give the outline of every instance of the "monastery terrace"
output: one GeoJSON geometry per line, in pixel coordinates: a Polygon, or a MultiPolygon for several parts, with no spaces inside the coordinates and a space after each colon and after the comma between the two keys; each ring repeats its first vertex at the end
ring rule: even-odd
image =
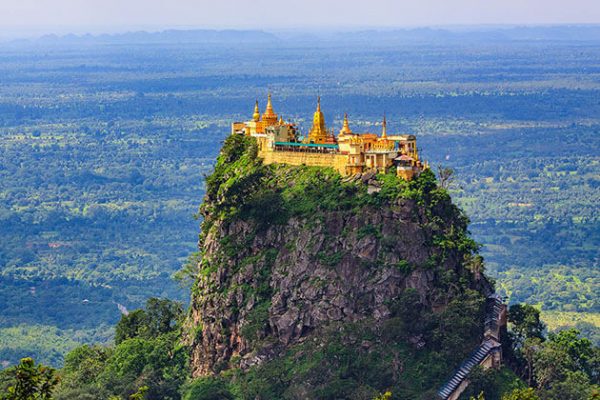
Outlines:
{"type": "Polygon", "coordinates": [[[285,121],[277,116],[272,107],[271,95],[269,94],[265,112],[261,116],[257,100],[252,119],[246,122],[236,122],[232,124],[232,134],[240,134],[255,137],[258,143],[259,155],[266,164],[277,163],[330,167],[338,171],[341,175],[346,176],[372,171],[384,173],[394,169],[399,176],[409,181],[429,166],[420,161],[414,135],[388,135],[386,119],[384,115],[381,135],[370,133],[355,133],[350,129],[347,115],[344,116],[343,126],[336,137],[333,131],[326,128],[324,116],[322,112],[319,98],[308,137],[304,138],[299,137],[296,125],[285,121]]]}

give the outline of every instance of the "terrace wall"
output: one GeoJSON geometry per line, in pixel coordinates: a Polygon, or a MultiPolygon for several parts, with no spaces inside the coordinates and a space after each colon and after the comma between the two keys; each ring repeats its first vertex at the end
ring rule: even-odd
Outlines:
{"type": "Polygon", "coordinates": [[[259,154],[265,164],[278,163],[282,163],[292,165],[302,165],[324,167],[332,167],[342,174],[345,175],[345,168],[347,161],[347,156],[338,154],[296,151],[260,151],[259,154]]]}

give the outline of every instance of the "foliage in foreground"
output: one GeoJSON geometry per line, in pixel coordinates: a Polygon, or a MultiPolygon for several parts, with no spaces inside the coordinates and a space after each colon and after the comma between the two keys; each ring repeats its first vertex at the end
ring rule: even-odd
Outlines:
{"type": "Polygon", "coordinates": [[[179,391],[189,374],[187,351],[180,343],[180,323],[183,311],[180,304],[164,299],[149,299],[144,309],[134,311],[122,317],[116,328],[115,345],[111,347],[84,345],[73,350],[66,357],[64,367],[61,371],[62,381],[56,392],[56,400],[94,399],[101,400],[108,399],[180,399],[179,391]]]}
{"type": "Polygon", "coordinates": [[[18,365],[5,371],[0,374],[0,399],[5,400],[51,400],[53,392],[60,380],[54,369],[40,364],[36,365],[33,359],[24,357],[18,365]]]}
{"type": "MultiPolygon", "coordinates": [[[[113,347],[82,346],[69,353],[64,367],[58,374],[51,368],[35,364],[32,359],[23,359],[20,364],[0,373],[0,400],[80,399],[85,400],[147,399],[219,400],[316,398],[323,399],[348,398],[370,400],[376,398],[393,399],[418,398],[429,399],[435,392],[423,390],[448,377],[448,368],[460,361],[462,354],[452,355],[451,349],[468,348],[471,344],[460,342],[474,326],[466,315],[473,315],[474,309],[466,313],[458,312],[465,306],[478,308],[477,303],[466,298],[437,317],[414,308],[414,296],[409,292],[392,307],[395,314],[387,325],[378,328],[364,324],[347,325],[340,331],[333,329],[325,332],[319,341],[310,341],[290,349],[284,356],[245,372],[234,370],[224,372],[219,376],[190,380],[186,351],[180,344],[180,306],[169,301],[152,299],[144,311],[123,317],[118,328],[123,341],[113,347]],[[418,332],[427,332],[425,348],[417,350],[406,341],[418,332]],[[446,334],[436,329],[436,321],[453,321],[446,334]]],[[[460,399],[495,400],[595,400],[599,398],[600,350],[573,329],[546,336],[537,309],[526,305],[514,305],[510,311],[511,330],[505,351],[506,361],[513,370],[506,368],[496,371],[475,370],[470,377],[472,383],[460,399]]]]}
{"type": "Polygon", "coordinates": [[[540,312],[532,306],[518,304],[510,307],[509,318],[511,329],[503,344],[503,351],[506,363],[513,369],[512,379],[505,371],[475,371],[470,378],[472,382],[462,398],[477,397],[478,393],[483,393],[486,400],[590,400],[600,398],[600,347],[595,346],[590,340],[581,336],[575,328],[545,335],[545,327],[540,318],[540,312]]]}

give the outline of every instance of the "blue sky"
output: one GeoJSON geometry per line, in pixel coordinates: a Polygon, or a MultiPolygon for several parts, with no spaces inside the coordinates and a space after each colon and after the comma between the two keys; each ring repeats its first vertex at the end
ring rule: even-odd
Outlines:
{"type": "Polygon", "coordinates": [[[101,32],[119,31],[135,29],[194,28],[253,28],[266,30],[308,28],[348,29],[370,27],[399,27],[452,25],[600,23],[600,0],[360,0],[302,0],[296,1],[278,0],[35,0],[0,0],[0,30],[9,31],[101,32]]]}

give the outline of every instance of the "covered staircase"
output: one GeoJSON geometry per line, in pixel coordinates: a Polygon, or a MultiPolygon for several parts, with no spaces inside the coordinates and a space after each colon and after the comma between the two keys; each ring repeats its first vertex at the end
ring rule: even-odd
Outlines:
{"type": "Polygon", "coordinates": [[[456,400],[469,384],[467,377],[475,366],[481,365],[485,369],[499,366],[501,359],[500,329],[506,324],[506,307],[501,298],[496,294],[492,294],[486,299],[486,304],[484,328],[484,338],[482,342],[470,355],[455,371],[451,377],[438,391],[438,398],[444,400],[456,400]]]}

